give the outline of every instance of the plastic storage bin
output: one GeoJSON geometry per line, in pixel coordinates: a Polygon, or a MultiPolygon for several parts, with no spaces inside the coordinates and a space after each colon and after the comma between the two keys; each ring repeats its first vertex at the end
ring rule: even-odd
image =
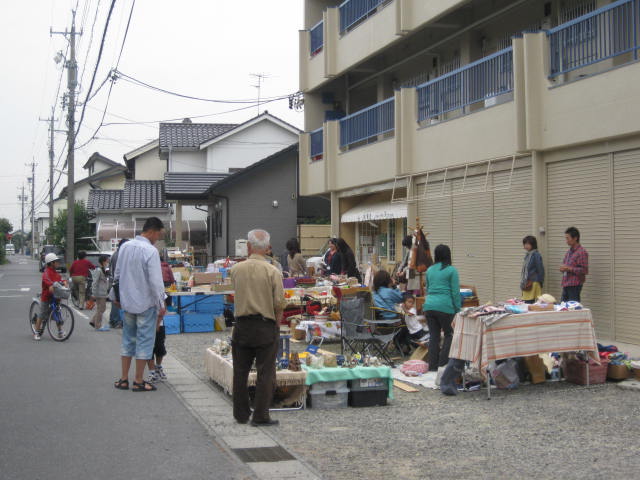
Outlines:
{"type": "Polygon", "coordinates": [[[388,388],[388,383],[386,379],[380,378],[372,378],[370,379],[357,379],[349,381],[349,406],[356,407],[387,406],[388,388]]]}
{"type": "Polygon", "coordinates": [[[308,403],[311,408],[322,409],[329,409],[346,408],[348,405],[349,389],[346,381],[340,381],[336,382],[323,382],[312,385],[309,392],[308,403]],[[326,388],[327,385],[332,386],[337,386],[337,388],[326,388]]]}
{"type": "Polygon", "coordinates": [[[198,296],[194,297],[196,303],[189,309],[199,313],[211,313],[217,315],[221,315],[224,310],[224,295],[208,295],[203,298],[198,296]]]}
{"type": "Polygon", "coordinates": [[[181,332],[180,323],[180,316],[177,314],[166,314],[163,319],[163,321],[165,328],[165,334],[169,335],[172,334],[178,334],[181,332]]]}
{"type": "Polygon", "coordinates": [[[196,313],[191,312],[182,314],[183,332],[188,333],[193,333],[214,332],[214,316],[210,313],[196,313]]]}

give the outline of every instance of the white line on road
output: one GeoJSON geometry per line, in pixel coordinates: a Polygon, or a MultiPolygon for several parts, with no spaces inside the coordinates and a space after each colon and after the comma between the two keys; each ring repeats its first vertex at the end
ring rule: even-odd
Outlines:
{"type": "Polygon", "coordinates": [[[88,319],[90,318],[83,313],[76,309],[76,308],[69,305],[70,308],[75,312],[82,317],[86,319],[88,319]]]}
{"type": "Polygon", "coordinates": [[[0,298],[18,298],[26,296],[24,295],[2,295],[4,296],[0,296],[0,298]]]}
{"type": "Polygon", "coordinates": [[[22,287],[21,286],[20,291],[26,292],[30,291],[30,288],[28,287],[22,287]]]}

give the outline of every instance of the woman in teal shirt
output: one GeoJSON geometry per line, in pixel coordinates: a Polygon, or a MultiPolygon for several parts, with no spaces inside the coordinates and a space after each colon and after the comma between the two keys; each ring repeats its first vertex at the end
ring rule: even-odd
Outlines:
{"type": "Polygon", "coordinates": [[[455,315],[461,308],[461,299],[458,273],[456,268],[451,265],[451,252],[449,247],[445,245],[439,245],[434,249],[435,263],[426,271],[426,297],[423,309],[427,319],[430,337],[428,359],[429,357],[429,371],[437,371],[439,367],[445,367],[447,363],[453,335],[452,323],[455,315]],[[444,341],[440,349],[441,331],[444,335],[444,341]]]}

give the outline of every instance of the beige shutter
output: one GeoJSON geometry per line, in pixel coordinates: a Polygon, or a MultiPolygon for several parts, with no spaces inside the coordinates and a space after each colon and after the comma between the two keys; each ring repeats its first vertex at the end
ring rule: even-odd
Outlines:
{"type": "Polygon", "coordinates": [[[494,184],[496,189],[493,195],[493,230],[494,301],[502,301],[522,295],[519,287],[523,260],[525,252],[521,240],[527,235],[534,235],[541,242],[536,233],[531,231],[532,203],[531,168],[527,167],[514,170],[509,190],[500,188],[508,184],[510,172],[499,172],[494,174],[494,184]]]}
{"type": "MultiPolygon", "coordinates": [[[[450,195],[443,196],[442,183],[428,185],[427,198],[419,200],[417,205],[418,215],[422,224],[431,248],[432,255],[436,245],[441,244],[451,245],[452,231],[452,199],[450,195]]],[[[450,183],[445,186],[444,193],[450,193],[450,183]]],[[[424,192],[424,183],[418,186],[418,192],[424,192]]],[[[409,225],[412,226],[410,221],[409,225]]]]}
{"type": "Polygon", "coordinates": [[[452,198],[453,212],[453,237],[451,246],[453,265],[459,270],[460,284],[475,285],[481,302],[491,301],[494,295],[493,286],[493,218],[492,193],[484,191],[486,179],[485,175],[467,177],[464,187],[464,192],[480,191],[476,193],[461,193],[463,179],[457,179],[452,182],[454,194],[452,198]]]}
{"type": "Polygon", "coordinates": [[[614,182],[615,244],[614,257],[615,261],[614,280],[615,302],[615,340],[636,344],[640,344],[640,319],[633,306],[635,302],[638,288],[640,284],[640,249],[637,242],[640,237],[640,149],[628,152],[616,153],[614,159],[614,182]]]}
{"type": "Polygon", "coordinates": [[[564,231],[572,225],[581,231],[581,242],[589,254],[589,272],[582,293],[582,303],[592,309],[597,335],[611,339],[613,334],[613,324],[614,302],[612,296],[612,222],[611,162],[608,156],[597,156],[581,159],[564,161],[548,164],[547,169],[547,251],[545,262],[547,273],[547,286],[544,290],[559,298],[561,293],[561,274],[558,269],[568,248],[565,242],[564,231]]]}

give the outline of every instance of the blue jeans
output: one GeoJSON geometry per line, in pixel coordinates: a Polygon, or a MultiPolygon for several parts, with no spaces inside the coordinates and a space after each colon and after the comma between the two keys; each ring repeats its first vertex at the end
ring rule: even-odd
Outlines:
{"type": "Polygon", "coordinates": [[[120,308],[118,308],[112,301],[111,305],[111,309],[109,319],[109,324],[111,327],[115,327],[122,324],[122,322],[120,318],[120,308]]]}
{"type": "Polygon", "coordinates": [[[138,360],[148,360],[152,358],[155,341],[156,328],[158,311],[157,307],[152,307],[147,310],[139,314],[130,313],[125,311],[123,324],[122,339],[121,356],[128,357],[134,357],[138,360]]]}

